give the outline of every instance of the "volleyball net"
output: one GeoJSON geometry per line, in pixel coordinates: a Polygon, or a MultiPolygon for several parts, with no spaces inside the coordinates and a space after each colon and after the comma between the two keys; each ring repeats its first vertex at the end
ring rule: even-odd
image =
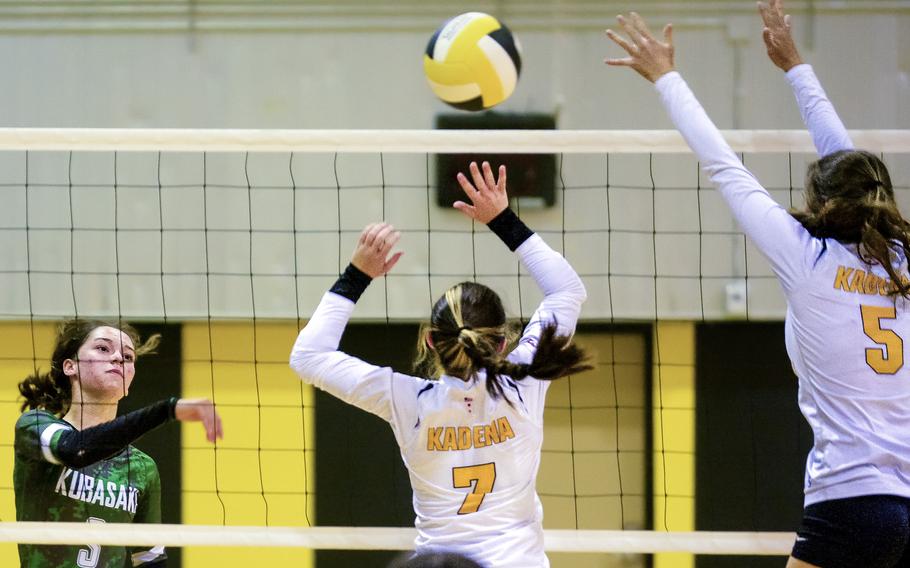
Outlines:
{"type": "MultiPolygon", "coordinates": [[[[456,281],[478,280],[498,291],[511,318],[527,319],[542,297],[530,277],[496,237],[447,205],[459,190],[446,171],[473,156],[507,160],[513,209],[576,268],[589,290],[577,337],[595,355],[596,370],[555,383],[548,397],[539,485],[550,552],[628,553],[610,565],[553,554],[553,566],[648,566],[648,553],[788,554],[793,538],[767,510],[800,508],[801,474],[807,432],[798,419],[793,384],[789,409],[775,416],[776,397],[743,377],[788,370],[780,327],[787,306],[768,265],[741,233],[676,131],[249,131],[0,129],[0,310],[5,388],[4,468],[12,472],[12,424],[20,412],[14,383],[48,364],[55,321],[73,317],[96,317],[140,323],[144,331],[165,331],[161,357],[142,358],[128,403],[140,407],[155,392],[213,398],[225,421],[225,440],[209,446],[194,424],[182,425],[173,454],[154,455],[163,471],[165,524],[160,526],[0,523],[0,542],[306,547],[310,549],[408,549],[414,534],[409,485],[393,441],[377,419],[303,386],[286,365],[291,344],[323,294],[347,263],[361,229],[370,222],[385,220],[401,231],[402,260],[390,274],[374,283],[360,301],[342,347],[368,360],[406,371],[417,328],[439,296],[456,281]],[[775,349],[716,360],[735,338],[756,338],[775,349]],[[789,485],[780,491],[764,482],[762,469],[787,469],[789,485]],[[722,497],[712,490],[726,479],[745,479],[743,493],[722,497]],[[740,390],[724,399],[718,376],[740,390]]],[[[804,171],[815,155],[809,135],[801,131],[729,131],[724,135],[772,196],[785,206],[800,206],[804,171]]],[[[881,155],[889,167],[901,208],[910,211],[910,131],[853,131],[855,145],[881,155]]],[[[14,520],[11,475],[0,486],[2,521],[14,520]]],[[[186,549],[184,565],[203,565],[214,557],[186,549]]],[[[175,433],[165,428],[161,447],[175,446],[175,433]]]]}

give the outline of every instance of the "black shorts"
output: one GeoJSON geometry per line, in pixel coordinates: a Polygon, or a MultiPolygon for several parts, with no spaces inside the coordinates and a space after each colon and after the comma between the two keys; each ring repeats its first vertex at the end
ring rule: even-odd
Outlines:
{"type": "Polygon", "coordinates": [[[910,567],[910,554],[907,550],[910,539],[910,499],[886,495],[873,495],[819,502],[805,508],[792,553],[794,558],[825,568],[861,568],[910,567]]]}

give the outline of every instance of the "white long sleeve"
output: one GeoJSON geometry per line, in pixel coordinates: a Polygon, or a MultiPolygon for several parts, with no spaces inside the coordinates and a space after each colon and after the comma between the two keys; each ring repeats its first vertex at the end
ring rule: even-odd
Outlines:
{"type": "Polygon", "coordinates": [[[330,292],[326,292],[311,319],[300,333],[291,352],[290,365],[302,380],[315,386],[350,404],[374,414],[387,421],[393,421],[394,409],[393,399],[396,388],[416,392],[428,382],[422,379],[395,372],[391,368],[376,366],[338,350],[340,340],[354,307],[352,300],[330,292]]]}
{"type": "Polygon", "coordinates": [[[822,87],[811,66],[806,63],[792,67],[786,74],[787,79],[793,89],[801,115],[812,137],[819,156],[824,156],[840,150],[853,149],[853,144],[844,125],[822,87]]]}
{"type": "Polygon", "coordinates": [[[529,363],[533,356],[542,328],[549,323],[556,321],[560,335],[573,335],[582,305],[587,296],[586,290],[580,278],[565,258],[547,245],[539,235],[534,234],[515,251],[543,293],[544,298],[525,327],[519,344],[508,358],[515,362],[529,363]]]}

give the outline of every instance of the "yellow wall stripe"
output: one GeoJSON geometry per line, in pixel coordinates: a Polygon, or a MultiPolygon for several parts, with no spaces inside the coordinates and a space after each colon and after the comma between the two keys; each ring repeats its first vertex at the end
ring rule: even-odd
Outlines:
{"type": "MultiPolygon", "coordinates": [[[[33,325],[26,321],[0,323],[0,335],[3,339],[0,343],[0,374],[6,381],[7,386],[0,400],[0,420],[4,426],[0,430],[0,444],[4,450],[0,454],[0,471],[5,472],[4,481],[0,490],[0,520],[7,522],[15,520],[15,501],[12,485],[12,478],[14,459],[13,443],[14,439],[14,425],[20,414],[20,407],[22,400],[18,395],[17,384],[35,371],[36,365],[40,371],[48,371],[56,327],[56,322],[37,322],[33,325]]],[[[17,545],[3,542],[0,546],[0,566],[19,566],[17,545]]]]}
{"type": "MultiPolygon", "coordinates": [[[[695,327],[693,322],[666,321],[656,323],[654,338],[653,402],[654,406],[653,420],[654,506],[654,531],[695,531],[695,327]]],[[[692,568],[695,564],[694,555],[674,553],[655,554],[654,568],[692,568]]]]}
{"type": "MultiPolygon", "coordinates": [[[[294,322],[257,322],[255,328],[251,322],[185,323],[183,330],[183,396],[214,398],[224,421],[225,437],[216,452],[206,441],[198,424],[183,424],[183,523],[202,524],[307,526],[307,516],[315,525],[315,452],[315,439],[312,390],[298,381],[286,362],[298,330],[294,322]]],[[[314,566],[314,555],[311,550],[289,548],[195,547],[184,550],[185,568],[269,566],[314,566]]]]}

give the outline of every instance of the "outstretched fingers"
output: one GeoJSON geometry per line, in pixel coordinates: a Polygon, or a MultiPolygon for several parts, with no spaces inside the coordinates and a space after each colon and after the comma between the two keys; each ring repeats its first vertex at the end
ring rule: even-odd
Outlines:
{"type": "Polygon", "coordinates": [[[483,174],[478,166],[476,162],[472,162],[469,166],[469,171],[473,180],[477,192],[482,193],[488,189],[487,182],[483,174]]]}
{"type": "Polygon", "coordinates": [[[774,64],[785,72],[802,62],[791,31],[791,20],[789,15],[784,14],[784,10],[782,0],[770,0],[770,2],[758,2],[758,8],[763,22],[762,37],[767,49],[768,56],[774,64]]]}
{"type": "Polygon", "coordinates": [[[463,190],[472,203],[468,204],[464,201],[457,201],[452,205],[458,210],[477,221],[487,223],[509,206],[506,185],[506,166],[500,166],[498,170],[498,179],[489,163],[485,161],[479,168],[475,161],[469,165],[470,180],[463,173],[459,173],[456,177],[463,190]]]}
{"type": "Polygon", "coordinates": [[[367,225],[362,232],[358,244],[355,248],[351,261],[354,266],[372,278],[376,278],[385,274],[396,264],[403,253],[398,252],[389,257],[392,250],[397,244],[402,236],[390,223],[381,222],[367,225]]]}
{"type": "Polygon", "coordinates": [[[640,46],[648,40],[637,27],[634,21],[621,15],[617,16],[617,20],[622,28],[636,46],[640,46]]]}
{"type": "Polygon", "coordinates": [[[636,12],[632,11],[630,14],[631,24],[634,29],[639,35],[642,41],[649,41],[654,39],[652,34],[644,19],[636,12]]]}
{"type": "Polygon", "coordinates": [[[674,70],[674,54],[672,30],[672,25],[668,24],[663,28],[663,41],[655,39],[643,18],[633,11],[627,18],[619,14],[616,19],[629,39],[624,38],[613,30],[606,30],[607,36],[624,50],[630,57],[618,58],[605,58],[605,63],[609,65],[630,67],[647,79],[653,82],[665,74],[674,70]]]}
{"type": "Polygon", "coordinates": [[[488,190],[494,191],[498,189],[498,185],[489,162],[484,161],[482,164],[482,170],[484,181],[488,190]]]}
{"type": "Polygon", "coordinates": [[[505,165],[500,165],[498,170],[499,175],[496,186],[496,191],[504,195],[506,194],[507,178],[507,171],[505,165]]]}

